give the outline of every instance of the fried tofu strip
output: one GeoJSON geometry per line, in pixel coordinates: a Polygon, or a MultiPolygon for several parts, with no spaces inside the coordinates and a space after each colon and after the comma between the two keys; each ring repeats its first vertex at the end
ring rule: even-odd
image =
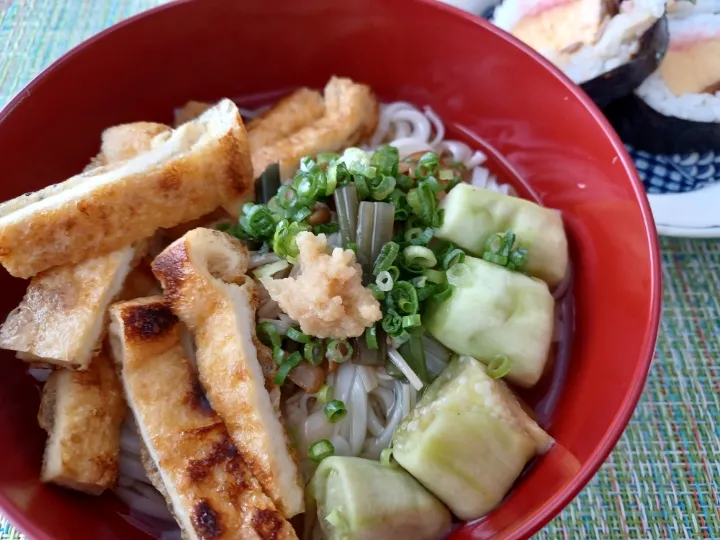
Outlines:
{"type": "Polygon", "coordinates": [[[134,123],[123,124],[107,128],[102,135],[101,151],[95,160],[99,166],[126,161],[151,150],[155,144],[159,144],[170,137],[172,129],[168,125],[146,122],[138,122],[134,123]]]}
{"type": "Polygon", "coordinates": [[[51,267],[77,263],[93,256],[111,252],[140,239],[149,237],[159,228],[169,228],[209,213],[226,201],[241,197],[254,187],[247,135],[237,108],[230,100],[223,100],[197,119],[178,128],[162,143],[128,161],[96,168],[38,192],[20,197],[0,205],[0,261],[15,277],[30,277],[51,267]]]}
{"type": "MultiPolygon", "coordinates": [[[[369,86],[355,83],[349,79],[333,77],[325,87],[324,114],[312,123],[303,127],[298,126],[297,130],[278,140],[270,140],[269,136],[263,135],[264,144],[259,144],[254,140],[248,123],[254,175],[259,176],[272,163],[280,162],[280,178],[289,178],[294,174],[303,156],[314,156],[323,152],[338,152],[367,138],[374,133],[378,120],[378,103],[369,86]]],[[[260,116],[256,130],[261,128],[264,133],[271,131],[268,127],[262,128],[263,121],[269,127],[283,122],[282,118],[290,116],[296,121],[310,117],[288,113],[296,108],[295,101],[297,97],[290,101],[294,94],[266,113],[265,119],[260,116]]],[[[238,198],[222,205],[233,216],[239,217],[243,204],[248,201],[238,198]]],[[[303,101],[311,102],[312,98],[305,92],[303,101]]],[[[317,104],[312,109],[316,110],[317,104]]]]}
{"type": "Polygon", "coordinates": [[[86,370],[92,357],[100,348],[105,331],[106,311],[111,302],[121,291],[128,275],[144,253],[143,247],[128,246],[110,254],[94,258],[73,266],[64,266],[50,269],[32,278],[21,304],[11,312],[0,329],[0,347],[18,352],[20,358],[28,361],[48,363],[76,370],[86,370]]]}
{"type": "Polygon", "coordinates": [[[40,480],[98,496],[106,489],[113,487],[118,477],[118,463],[120,448],[120,427],[127,411],[121,387],[111,360],[102,353],[94,357],[87,371],[81,372],[59,369],[50,374],[43,389],[42,401],[38,419],[41,426],[49,435],[46,447],[40,480]]]}
{"type": "Polygon", "coordinates": [[[252,159],[254,170],[260,175],[271,163],[280,162],[281,177],[285,178],[291,176],[298,166],[301,158],[307,155],[314,155],[324,152],[336,152],[353,145],[370,136],[375,130],[378,119],[378,104],[372,91],[368,86],[355,83],[351,79],[334,77],[326,85],[324,92],[325,111],[323,116],[311,124],[287,137],[267,146],[252,146],[252,159]]]}
{"type": "MultiPolygon", "coordinates": [[[[255,150],[276,142],[292,134],[322,117],[325,110],[324,99],[319,92],[306,88],[300,88],[277,102],[274,106],[257,117],[247,122],[247,127],[251,150],[255,150]]],[[[257,171],[258,175],[263,171],[257,171]]]]}
{"type": "Polygon", "coordinates": [[[223,419],[234,442],[245,458],[266,493],[287,519],[304,510],[303,490],[299,470],[271,394],[277,392],[276,386],[268,393],[255,335],[255,310],[254,281],[245,278],[248,261],[248,251],[236,240],[222,232],[200,228],[190,232],[169,246],[152,264],[153,271],[161,283],[174,312],[188,327],[195,337],[199,376],[213,407],[223,419]]]}
{"type": "Polygon", "coordinates": [[[186,123],[195,119],[201,115],[206,111],[213,106],[211,103],[195,101],[190,100],[184,106],[174,111],[174,125],[176,128],[186,123]]]}
{"type": "Polygon", "coordinates": [[[222,540],[239,539],[292,539],[296,537],[291,525],[280,514],[252,475],[245,461],[233,444],[222,421],[204,400],[201,388],[180,342],[179,322],[161,296],[116,303],[111,308],[111,342],[114,356],[121,369],[121,380],[131,409],[151,460],[148,473],[164,494],[186,538],[222,540]]]}

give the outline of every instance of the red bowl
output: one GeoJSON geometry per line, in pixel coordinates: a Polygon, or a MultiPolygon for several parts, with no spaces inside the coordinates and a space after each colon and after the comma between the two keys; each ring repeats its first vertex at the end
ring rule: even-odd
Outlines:
{"type": "MultiPolygon", "coordinates": [[[[555,377],[564,387],[549,398],[556,401],[548,429],[559,444],[533,465],[500,507],[484,520],[458,528],[453,539],[520,538],[529,536],[562,510],[596,472],[624,430],[639,397],[650,365],[657,334],[661,294],[657,237],[643,189],[620,141],[587,97],[536,54],[484,21],[430,0],[202,0],[187,0],[156,8],[111,28],[66,54],[25,88],[0,115],[1,199],[7,199],[64,179],[78,172],[97,151],[102,128],[118,123],[141,120],[170,122],[173,108],[190,99],[242,98],[265,99],[275,92],[303,85],[322,87],[333,73],[371,84],[382,98],[431,105],[456,135],[481,139],[505,157],[495,165],[524,179],[544,204],[562,211],[571,242],[575,279],[575,336],[568,369],[555,377]]],[[[92,498],[42,485],[38,480],[44,437],[37,425],[38,392],[20,362],[4,351],[0,368],[0,430],[7,438],[0,464],[0,505],[3,513],[32,538],[81,540],[146,538],[130,522],[124,507],[111,496],[92,498]]],[[[1,273],[0,313],[5,314],[19,302],[26,284],[1,273]]]]}

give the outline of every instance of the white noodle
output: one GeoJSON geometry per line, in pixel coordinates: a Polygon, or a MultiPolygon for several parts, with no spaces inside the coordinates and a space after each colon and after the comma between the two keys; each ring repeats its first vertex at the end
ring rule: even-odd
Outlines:
{"type": "Polygon", "coordinates": [[[435,131],[435,136],[431,142],[430,140],[430,146],[437,147],[438,143],[442,141],[445,135],[445,131],[444,124],[435,112],[427,105],[424,109],[424,114],[432,124],[435,131]]]}
{"type": "Polygon", "coordinates": [[[481,151],[477,151],[463,164],[469,169],[473,169],[478,166],[483,164],[487,159],[484,153],[480,152],[481,151]]]}
{"type": "Polygon", "coordinates": [[[126,504],[132,509],[150,516],[169,521],[173,521],[173,518],[164,501],[160,502],[156,500],[148,498],[134,490],[129,488],[120,487],[115,490],[116,495],[126,504]]]}
{"type": "Polygon", "coordinates": [[[396,349],[388,349],[388,357],[393,363],[403,374],[414,388],[419,391],[423,388],[423,383],[396,349]]]}
{"type": "Polygon", "coordinates": [[[368,404],[367,395],[361,377],[356,377],[353,386],[351,393],[351,399],[349,407],[349,414],[352,418],[349,441],[350,445],[350,450],[353,456],[357,456],[361,452],[367,433],[367,414],[368,404]]]}
{"type": "Polygon", "coordinates": [[[142,446],[140,438],[137,433],[133,433],[128,430],[123,429],[121,433],[120,442],[120,447],[122,451],[137,456],[141,456],[141,446],[142,446]]]}
{"type": "Polygon", "coordinates": [[[27,373],[39,382],[44,383],[52,372],[52,369],[46,368],[41,368],[29,367],[27,373]]]}
{"type": "Polygon", "coordinates": [[[249,257],[248,268],[253,269],[267,264],[276,262],[280,260],[279,256],[272,252],[264,253],[254,252],[250,252],[249,257]]]}
{"type": "Polygon", "coordinates": [[[375,370],[368,366],[358,366],[357,370],[359,375],[362,380],[365,390],[368,393],[372,392],[378,385],[378,380],[375,374],[375,370]]]}
{"type": "Polygon", "coordinates": [[[150,483],[145,470],[138,457],[127,453],[121,453],[119,461],[119,471],[121,475],[124,475],[143,483],[150,483]]]}

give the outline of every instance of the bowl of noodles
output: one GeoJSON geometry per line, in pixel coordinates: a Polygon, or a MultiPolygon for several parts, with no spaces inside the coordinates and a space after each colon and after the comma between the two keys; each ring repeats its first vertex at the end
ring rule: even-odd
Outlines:
{"type": "Polygon", "coordinates": [[[591,478],[617,442],[639,398],[652,357],[659,321],[660,279],[656,233],[642,186],[620,141],[587,96],[537,54],[483,21],[431,0],[282,2],[187,0],[159,7],[114,26],[71,51],[35,79],[0,115],[0,156],[4,165],[0,211],[0,253],[2,294],[0,425],[12,442],[0,464],[0,508],[21,529],[34,539],[131,538],[484,539],[529,537],[563,509],[591,478]]]}

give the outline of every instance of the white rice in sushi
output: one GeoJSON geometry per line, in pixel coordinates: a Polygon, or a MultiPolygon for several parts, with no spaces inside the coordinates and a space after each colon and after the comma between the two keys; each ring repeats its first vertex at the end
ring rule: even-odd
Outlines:
{"type": "MultiPolygon", "coordinates": [[[[698,122],[720,122],[720,91],[683,93],[678,95],[671,90],[663,76],[663,64],[661,68],[646,79],[636,92],[650,107],[665,115],[698,122]]],[[[670,59],[670,54],[676,49],[687,51],[690,44],[717,41],[716,51],[720,49],[720,14],[709,14],[704,11],[689,16],[670,19],[670,47],[666,61],[670,59]]],[[[720,80],[720,55],[710,53],[713,61],[719,76],[715,83],[716,89],[720,80]]]]}
{"type": "MultiPolygon", "coordinates": [[[[563,50],[537,50],[563,70],[568,77],[578,84],[588,81],[613,69],[629,62],[639,50],[641,36],[665,13],[665,0],[626,0],[620,4],[619,14],[604,20],[597,40],[563,50]]],[[[513,29],[529,10],[529,3],[542,4],[544,0],[507,0],[496,9],[493,22],[498,26],[512,33],[513,29]]],[[[591,8],[589,3],[583,0],[583,5],[588,5],[586,22],[590,20],[596,12],[596,8],[591,8]]]]}

